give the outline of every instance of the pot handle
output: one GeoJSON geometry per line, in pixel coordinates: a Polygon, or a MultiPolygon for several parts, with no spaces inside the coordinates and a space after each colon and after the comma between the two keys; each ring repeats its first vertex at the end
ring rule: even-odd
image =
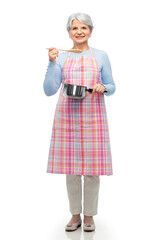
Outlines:
{"type": "MultiPolygon", "coordinates": [[[[92,93],[93,89],[89,89],[91,88],[85,90],[89,92],[92,93]]],[[[108,91],[103,91],[106,92],[108,91]]]]}

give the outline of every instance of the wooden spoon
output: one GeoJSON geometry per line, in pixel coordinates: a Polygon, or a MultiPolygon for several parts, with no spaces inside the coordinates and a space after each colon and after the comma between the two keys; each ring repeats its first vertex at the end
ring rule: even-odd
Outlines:
{"type": "MultiPolygon", "coordinates": [[[[82,51],[83,50],[77,49],[72,49],[68,50],[62,49],[58,49],[56,50],[63,51],[64,51],[76,53],[81,53],[82,51]]],[[[51,48],[46,48],[48,50],[51,48]]]]}

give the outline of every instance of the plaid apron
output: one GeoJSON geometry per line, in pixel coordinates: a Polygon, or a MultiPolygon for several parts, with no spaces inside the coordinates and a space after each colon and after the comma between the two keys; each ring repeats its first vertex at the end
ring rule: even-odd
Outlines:
{"type": "Polygon", "coordinates": [[[86,97],[83,99],[75,99],[65,98],[63,95],[63,87],[64,83],[88,86],[86,88],[93,88],[96,83],[101,83],[99,68],[92,49],[90,48],[92,55],[92,57],[83,56],[79,58],[70,58],[70,53],[69,53],[64,65],[62,75],[62,86],[60,90],[59,98],[56,107],[51,139],[47,172],[50,173],[66,174],[87,175],[112,175],[112,164],[107,116],[104,98],[104,94],[86,92],[86,97]]]}

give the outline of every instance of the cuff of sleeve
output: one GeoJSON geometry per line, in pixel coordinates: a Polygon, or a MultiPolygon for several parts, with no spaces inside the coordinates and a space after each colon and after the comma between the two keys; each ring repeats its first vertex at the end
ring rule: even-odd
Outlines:
{"type": "Polygon", "coordinates": [[[49,65],[51,66],[56,64],[56,62],[53,62],[49,61],[49,65]]]}
{"type": "Polygon", "coordinates": [[[112,95],[115,91],[115,85],[107,84],[105,85],[104,83],[103,85],[105,88],[107,92],[104,92],[105,95],[108,96],[112,95]]]}

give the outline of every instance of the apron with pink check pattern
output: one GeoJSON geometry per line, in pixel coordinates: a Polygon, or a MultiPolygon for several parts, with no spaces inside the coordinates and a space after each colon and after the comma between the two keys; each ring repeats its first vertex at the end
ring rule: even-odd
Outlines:
{"type": "Polygon", "coordinates": [[[100,73],[99,68],[92,49],[90,48],[93,57],[82,56],[79,58],[70,58],[71,53],[69,53],[64,65],[62,75],[62,85],[56,107],[54,120],[51,140],[49,154],[48,165],[47,172],[51,173],[85,175],[112,175],[112,164],[109,133],[106,110],[104,98],[104,94],[98,93],[93,93],[86,92],[86,97],[83,99],[75,99],[65,98],[63,94],[63,89],[64,83],[86,86],[88,88],[93,88],[95,84],[100,83],[101,85],[100,73]]]}

